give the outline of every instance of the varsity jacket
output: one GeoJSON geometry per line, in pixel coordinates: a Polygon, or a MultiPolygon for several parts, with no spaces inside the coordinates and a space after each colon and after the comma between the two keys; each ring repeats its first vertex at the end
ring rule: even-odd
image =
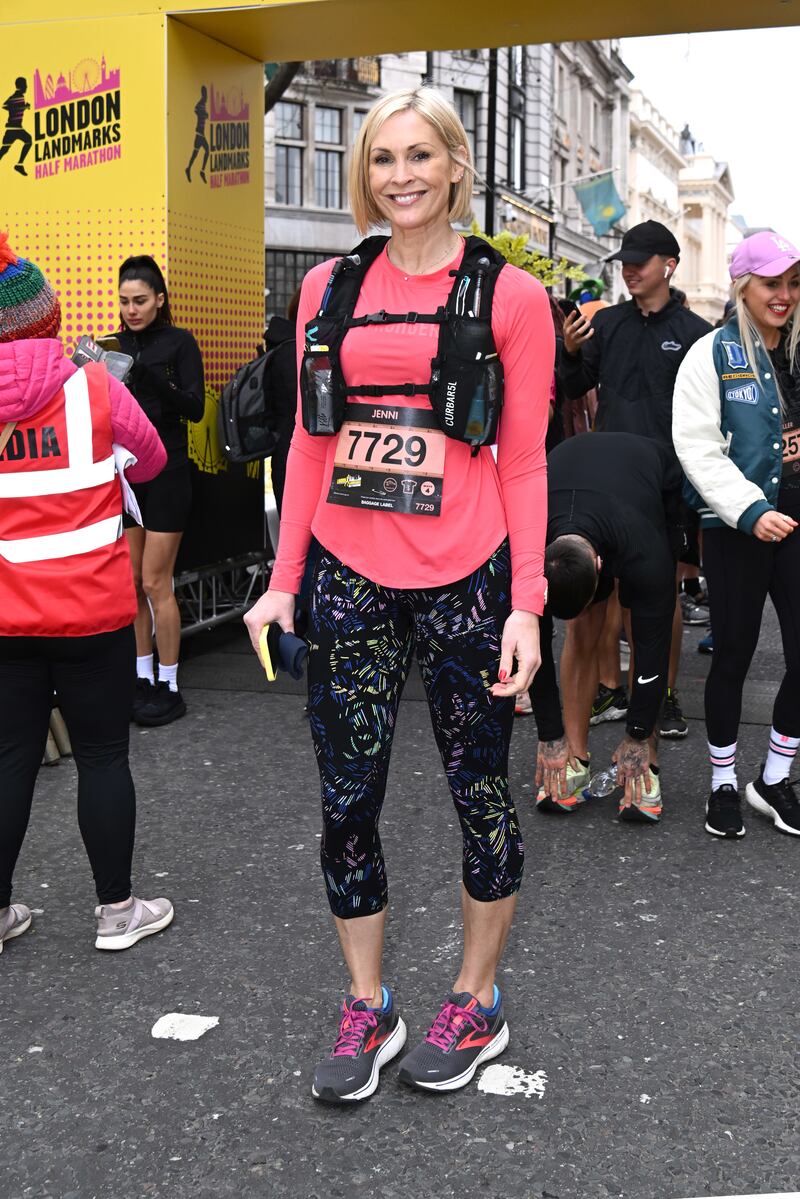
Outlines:
{"type": "Polygon", "coordinates": [[[686,501],[699,512],[704,528],[728,525],[750,534],[762,513],[776,509],[782,471],[782,427],[781,406],[772,361],[759,339],[755,341],[756,363],[747,362],[736,318],[698,341],[688,353],[677,376],[673,409],[673,442],[687,480],[684,489],[686,501]]]}
{"type": "Polygon", "coordinates": [[[0,345],[0,430],[10,421],[16,425],[0,457],[0,636],[80,636],[112,631],[131,623],[137,610],[127,541],[122,532],[122,492],[116,468],[115,449],[120,446],[120,457],[135,460],[129,471],[132,482],[143,482],[157,474],[167,457],[155,431],[129,393],[97,363],[78,370],[64,356],[60,342],[54,339],[28,339],[0,345]]]}

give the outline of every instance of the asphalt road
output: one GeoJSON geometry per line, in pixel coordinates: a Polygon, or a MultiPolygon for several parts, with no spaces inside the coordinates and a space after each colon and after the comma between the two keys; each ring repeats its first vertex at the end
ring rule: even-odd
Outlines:
{"type": "MultiPolygon", "coordinates": [[[[0,1138],[0,1199],[218,1199],[249,1196],[506,1199],[680,1199],[800,1190],[797,988],[798,844],[752,813],[743,842],[721,844],[701,831],[708,776],[700,702],[706,662],[693,651],[700,632],[687,633],[683,696],[692,720],[689,740],[663,748],[665,818],[658,828],[623,825],[603,800],[563,819],[538,815],[532,805],[533,721],[517,721],[512,748],[512,783],[526,839],[526,878],[502,976],[511,1045],[482,1084],[448,1096],[423,1097],[400,1086],[390,1065],[373,1100],[346,1111],[317,1105],[310,1097],[310,1067],[332,1039],[344,979],[318,871],[318,785],[300,691],[290,686],[268,691],[239,633],[224,631],[193,642],[181,677],[190,713],[166,730],[132,730],[132,753],[140,807],[134,879],[140,895],[170,895],[177,911],[173,927],[122,954],[93,950],[93,891],[75,820],[75,771],[71,762],[42,770],[31,825],[17,873],[15,897],[36,909],[33,931],[8,945],[0,960],[0,1063],[4,1102],[0,1138]],[[194,1042],[154,1038],[153,1025],[169,1012],[219,1020],[194,1042]]],[[[423,1034],[458,968],[459,835],[417,683],[412,679],[399,720],[382,832],[389,868],[391,908],[385,971],[414,1039],[423,1034]]],[[[756,768],[765,746],[769,704],[780,669],[779,640],[769,620],[749,690],[741,739],[742,783],[756,768]]],[[[596,760],[609,756],[621,729],[603,725],[592,738],[596,760]]]]}

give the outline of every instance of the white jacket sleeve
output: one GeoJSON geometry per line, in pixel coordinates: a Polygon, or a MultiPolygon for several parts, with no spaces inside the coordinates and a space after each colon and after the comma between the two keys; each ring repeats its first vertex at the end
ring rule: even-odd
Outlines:
{"type": "Polygon", "coordinates": [[[730,442],[721,431],[720,384],[713,356],[713,349],[716,332],[712,331],[696,342],[689,350],[678,371],[673,397],[673,443],[685,475],[712,511],[729,526],[736,528],[741,515],[756,501],[767,502],[762,490],[748,479],[729,457],[730,442]]]}

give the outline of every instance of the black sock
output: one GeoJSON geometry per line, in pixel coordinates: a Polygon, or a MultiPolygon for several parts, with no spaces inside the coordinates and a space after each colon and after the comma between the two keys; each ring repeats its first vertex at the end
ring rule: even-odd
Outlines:
{"type": "Polygon", "coordinates": [[[683,586],[683,591],[691,597],[698,597],[701,593],[701,588],[699,579],[695,578],[684,579],[683,586]]]}

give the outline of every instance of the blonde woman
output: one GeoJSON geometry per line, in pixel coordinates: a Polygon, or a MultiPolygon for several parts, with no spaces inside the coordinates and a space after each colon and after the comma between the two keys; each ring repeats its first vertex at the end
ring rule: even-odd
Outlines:
{"type": "Polygon", "coordinates": [[[730,266],[735,307],[728,322],[693,345],[679,370],[674,397],[673,434],[675,447],[691,487],[691,501],[702,517],[704,570],[708,584],[714,652],[705,692],[705,710],[713,784],[707,807],[705,829],[710,835],[735,839],[744,835],[736,771],[737,736],[744,683],[757,643],[766,595],[772,599],[781,626],[786,672],[775,700],[768,752],[759,776],[745,787],[747,802],[783,832],[800,837],[800,804],[788,778],[800,739],[800,535],[794,535],[800,518],[800,363],[797,352],[800,324],[794,317],[800,294],[800,251],[779,234],[763,231],[744,240],[735,251],[730,266]]]}
{"type": "MultiPolygon", "coordinates": [[[[288,464],[279,553],[268,591],[245,618],[255,648],[266,623],[291,630],[296,596],[312,532],[321,546],[312,586],[309,668],[309,719],[321,778],[323,815],[322,866],[328,897],[351,980],[333,1050],[315,1070],[312,1094],[328,1102],[352,1102],[375,1092],[380,1068],[401,1050],[407,1034],[381,970],[387,891],[378,826],[399,699],[415,651],[426,689],[433,727],[463,834],[463,964],[424,1041],[404,1059],[400,1078],[425,1090],[444,1091],[467,1085],[480,1062],[501,1053],[509,1038],[494,974],[510,927],[522,872],[522,838],[508,786],[507,759],[515,696],[526,690],[539,663],[539,619],[545,600],[543,557],[546,516],[545,438],[555,342],[547,295],[538,282],[505,262],[481,239],[465,239],[452,228],[469,214],[473,174],[467,136],[452,106],[432,88],[392,93],[376,103],[362,126],[353,154],[349,197],[358,230],[388,224],[391,236],[364,241],[353,255],[315,267],[304,280],[298,317],[300,408],[288,464]],[[501,402],[497,464],[491,452],[501,402]]],[[[414,880],[418,896],[429,896],[435,881],[421,875],[414,880]]],[[[409,825],[409,837],[429,835],[409,825]]]]}

